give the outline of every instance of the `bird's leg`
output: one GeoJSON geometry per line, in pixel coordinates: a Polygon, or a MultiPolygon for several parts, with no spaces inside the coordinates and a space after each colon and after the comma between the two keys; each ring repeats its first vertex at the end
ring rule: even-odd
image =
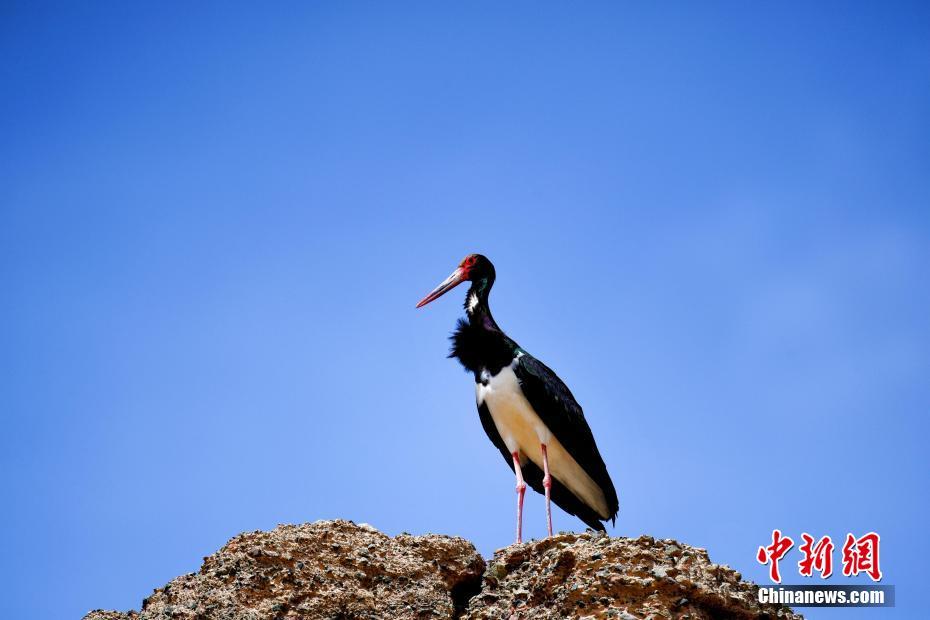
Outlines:
{"type": "Polygon", "coordinates": [[[520,463],[519,452],[516,451],[512,453],[514,468],[516,479],[517,507],[516,543],[522,543],[522,519],[523,503],[526,486],[523,477],[520,463]]]}
{"type": "Polygon", "coordinates": [[[541,448],[544,470],[543,485],[545,489],[546,510],[547,522],[548,536],[553,536],[550,499],[552,482],[551,476],[549,471],[547,449],[546,444],[541,444],[541,448]]]}

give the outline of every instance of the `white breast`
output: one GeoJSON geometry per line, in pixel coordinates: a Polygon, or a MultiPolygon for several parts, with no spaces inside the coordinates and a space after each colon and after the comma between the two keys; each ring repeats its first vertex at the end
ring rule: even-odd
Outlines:
{"type": "Polygon", "coordinates": [[[542,470],[543,466],[541,444],[546,444],[551,475],[564,485],[577,497],[604,518],[609,518],[607,502],[601,489],[570,455],[538,416],[522,393],[512,365],[503,368],[496,376],[483,375],[488,384],[476,383],[476,394],[478,405],[486,403],[499,434],[510,452],[520,452],[522,461],[528,458],[542,470]]]}

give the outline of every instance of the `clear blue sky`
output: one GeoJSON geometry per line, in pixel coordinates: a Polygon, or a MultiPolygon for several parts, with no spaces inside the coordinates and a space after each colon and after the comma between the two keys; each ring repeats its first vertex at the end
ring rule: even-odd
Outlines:
{"type": "MultiPolygon", "coordinates": [[[[464,290],[415,312],[414,303],[471,251],[493,259],[499,275],[490,303],[502,328],[561,375],[583,406],[620,493],[621,513],[613,534],[680,538],[759,581],[767,572],[753,557],[775,527],[799,535],[880,532],[886,583],[898,586],[898,610],[810,611],[809,617],[913,618],[926,611],[923,553],[927,547],[930,384],[930,11],[925,3],[606,4],[486,3],[322,4],[4,3],[0,11],[0,466],[2,470],[2,617],[77,618],[93,607],[136,609],[150,590],[187,571],[239,531],[337,517],[369,522],[387,532],[437,532],[467,536],[485,555],[513,540],[512,474],[480,429],[470,377],[444,355],[464,290]]],[[[527,498],[527,532],[544,534],[543,503],[536,494],[527,498]]],[[[556,529],[581,529],[582,523],[558,511],[556,529]]]]}

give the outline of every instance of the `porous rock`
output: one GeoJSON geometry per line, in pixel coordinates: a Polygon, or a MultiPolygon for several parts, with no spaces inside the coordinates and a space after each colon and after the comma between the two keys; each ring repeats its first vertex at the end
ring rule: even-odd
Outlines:
{"type": "Polygon", "coordinates": [[[389,537],[370,526],[340,520],[298,525],[282,525],[268,532],[259,531],[237,535],[220,550],[205,559],[199,572],[178,577],[145,599],[139,612],[118,613],[98,610],[86,615],[84,620],[258,620],[283,618],[330,619],[447,619],[459,614],[470,596],[478,590],[485,563],[472,544],[460,538],[435,535],[389,537]]]}
{"type": "Polygon", "coordinates": [[[482,589],[470,602],[463,617],[469,620],[560,620],[566,618],[584,618],[713,620],[722,618],[798,620],[802,618],[784,607],[757,603],[757,586],[743,580],[735,569],[711,563],[706,551],[668,539],[658,540],[648,536],[636,538],[612,538],[603,534],[585,533],[560,535],[499,550],[487,567],[482,589]]]}
{"type": "Polygon", "coordinates": [[[802,618],[783,606],[758,604],[756,586],[729,567],[712,564],[706,551],[667,539],[610,537],[596,533],[565,534],[500,549],[487,566],[472,544],[460,538],[436,535],[388,537],[368,525],[339,520],[300,525],[282,525],[268,532],[242,533],[205,560],[199,572],[178,577],[143,601],[141,611],[117,612],[96,610],[83,620],[275,620],[279,619],[336,620],[422,620],[463,618],[469,620],[654,619],[707,620],[724,618],[796,620],[802,618]]]}

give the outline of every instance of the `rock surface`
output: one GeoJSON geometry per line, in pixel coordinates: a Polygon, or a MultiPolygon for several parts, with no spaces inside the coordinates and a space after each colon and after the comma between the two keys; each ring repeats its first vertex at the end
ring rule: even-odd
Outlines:
{"type": "Polygon", "coordinates": [[[697,620],[725,618],[741,619],[771,618],[800,619],[784,607],[761,605],[757,602],[757,587],[740,579],[741,575],[729,567],[712,564],[706,551],[670,540],[658,540],[645,536],[634,539],[609,537],[603,534],[560,534],[562,535],[522,545],[514,545],[498,551],[486,570],[481,592],[470,601],[465,617],[471,620],[509,618],[552,620],[567,618],[616,618],[620,620],[671,618],[697,620]]]}
{"type": "Polygon", "coordinates": [[[426,620],[443,618],[523,620],[577,618],[675,618],[695,620],[725,618],[801,618],[783,607],[756,603],[756,587],[730,568],[711,564],[706,552],[671,540],[613,538],[596,534],[566,534],[500,549],[488,566],[470,543],[460,538],[435,535],[387,537],[370,526],[343,521],[323,521],[304,525],[281,525],[270,532],[242,533],[206,559],[198,573],[180,576],[144,600],[140,612],[93,611],[83,620],[247,620],[296,618],[333,620],[392,619],[426,620]]]}

